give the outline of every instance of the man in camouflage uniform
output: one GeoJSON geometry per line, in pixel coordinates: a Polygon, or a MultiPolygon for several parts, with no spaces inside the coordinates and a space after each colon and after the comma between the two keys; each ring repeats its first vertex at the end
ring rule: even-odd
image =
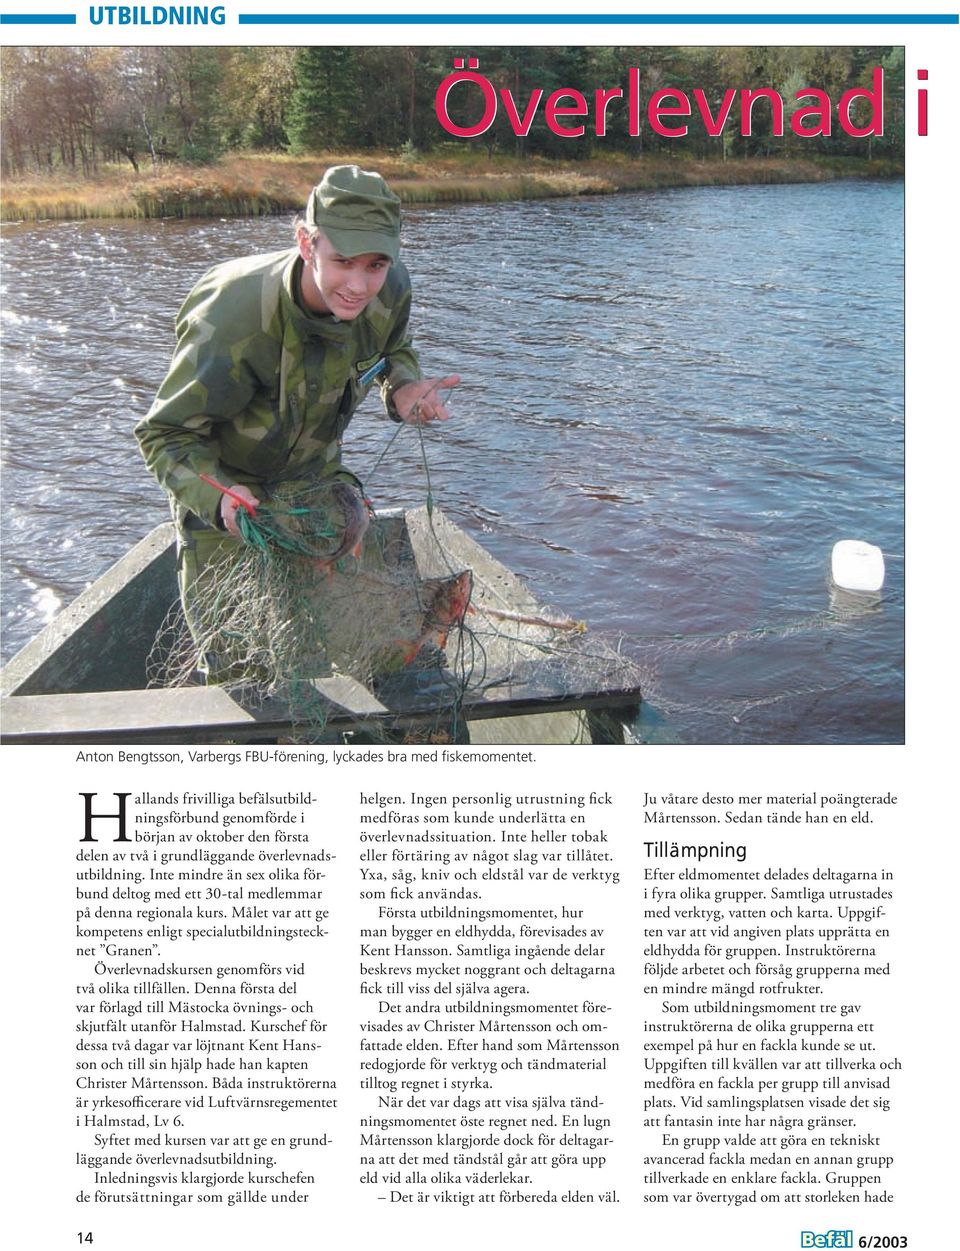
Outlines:
{"type": "Polygon", "coordinates": [[[388,413],[397,421],[429,421],[448,417],[439,390],[456,385],[459,378],[422,379],[407,328],[411,298],[409,274],[399,260],[400,204],[379,175],[349,165],[330,168],[311,194],[305,214],[297,221],[297,246],[292,250],[225,263],[209,271],[189,294],[177,316],[177,347],[169,370],[148,414],[135,429],[147,465],[170,495],[179,538],[179,583],[188,620],[193,624],[191,592],[202,569],[240,540],[236,513],[244,501],[259,503],[265,483],[320,476],[355,481],[340,465],[342,436],[358,405],[376,380],[388,413]],[[201,479],[204,473],[231,490],[227,495],[201,479]]]}

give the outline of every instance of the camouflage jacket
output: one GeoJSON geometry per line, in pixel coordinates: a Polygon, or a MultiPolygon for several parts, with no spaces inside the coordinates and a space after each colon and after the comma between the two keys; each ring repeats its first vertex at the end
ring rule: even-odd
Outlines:
{"type": "Polygon", "coordinates": [[[384,356],[389,367],[376,378],[386,403],[390,390],[421,375],[407,330],[411,298],[409,278],[401,263],[393,264],[378,296],[355,321],[340,321],[306,312],[294,296],[302,268],[296,249],[222,264],[209,271],[187,297],[177,316],[177,345],[170,369],[149,411],[134,430],[148,467],[172,498],[179,521],[187,511],[215,525],[221,494],[198,477],[203,472],[227,485],[293,478],[339,464],[341,437],[354,412],[374,381],[360,380],[384,356]]]}

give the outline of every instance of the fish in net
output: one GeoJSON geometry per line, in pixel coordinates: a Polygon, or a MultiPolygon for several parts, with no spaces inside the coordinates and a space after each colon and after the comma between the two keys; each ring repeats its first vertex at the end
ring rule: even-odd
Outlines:
{"type": "MultiPolygon", "coordinates": [[[[211,534],[212,552],[188,591],[188,612],[175,605],[156,641],[149,664],[151,686],[180,686],[206,680],[242,692],[242,703],[252,707],[281,702],[304,737],[319,739],[332,712],[331,692],[348,680],[369,711],[360,733],[408,742],[465,741],[468,712],[488,719],[492,703],[533,690],[549,702],[590,669],[594,686],[608,680],[621,683],[629,662],[612,644],[586,634],[586,624],[545,609],[518,579],[489,557],[481,580],[472,569],[479,550],[433,506],[375,517],[355,478],[272,484],[253,513],[238,514],[243,542],[211,534]]],[[[582,741],[584,718],[570,718],[569,741],[582,741]]],[[[496,720],[496,732],[503,735],[505,722],[496,720]]]]}
{"type": "Polygon", "coordinates": [[[339,478],[271,484],[255,509],[237,511],[242,542],[210,533],[201,569],[168,617],[154,646],[148,665],[150,686],[183,686],[204,678],[221,685],[243,687],[248,696],[284,696],[307,722],[322,718],[323,701],[315,698],[314,681],[339,670],[366,684],[399,669],[420,667],[445,645],[450,629],[460,624],[469,604],[473,578],[469,570],[457,570],[442,578],[421,578],[414,561],[400,552],[392,531],[370,526],[372,512],[357,481],[339,478]]]}

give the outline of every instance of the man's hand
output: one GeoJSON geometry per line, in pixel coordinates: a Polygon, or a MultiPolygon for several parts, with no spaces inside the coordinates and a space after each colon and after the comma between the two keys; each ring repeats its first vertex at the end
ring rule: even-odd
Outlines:
{"type": "MultiPolygon", "coordinates": [[[[242,538],[237,519],[237,512],[246,511],[240,503],[229,495],[225,494],[221,497],[220,508],[220,516],[227,531],[238,539],[242,538]]],[[[245,500],[255,507],[261,502],[245,484],[233,484],[230,488],[231,493],[235,496],[245,500]]]]}
{"type": "Polygon", "coordinates": [[[459,384],[460,378],[457,374],[438,379],[425,379],[401,385],[393,393],[393,402],[402,421],[415,424],[437,420],[447,420],[450,415],[440,395],[440,391],[452,388],[459,384]]]}

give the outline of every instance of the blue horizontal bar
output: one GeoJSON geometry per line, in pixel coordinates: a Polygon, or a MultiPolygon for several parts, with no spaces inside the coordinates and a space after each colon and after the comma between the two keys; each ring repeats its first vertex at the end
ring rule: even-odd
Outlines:
{"type": "Polygon", "coordinates": [[[72,14],[0,14],[0,25],[6,24],[15,25],[41,24],[46,25],[71,25],[76,24],[76,16],[72,14]]]}
{"type": "Polygon", "coordinates": [[[250,14],[238,14],[238,24],[277,25],[626,25],[899,25],[931,25],[958,24],[957,13],[865,14],[675,14],[620,15],[616,14],[407,14],[250,14]]]}

